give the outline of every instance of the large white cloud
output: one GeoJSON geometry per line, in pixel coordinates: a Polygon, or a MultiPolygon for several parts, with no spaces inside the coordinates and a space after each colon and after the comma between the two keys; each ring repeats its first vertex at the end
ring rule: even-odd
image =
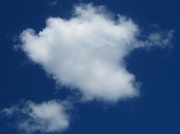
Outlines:
{"type": "Polygon", "coordinates": [[[25,106],[14,106],[9,108],[3,109],[3,111],[2,112],[9,116],[13,116],[17,118],[16,120],[17,122],[17,127],[22,130],[28,133],[33,133],[38,131],[41,132],[45,133],[54,132],[60,132],[68,128],[70,120],[70,118],[68,114],[66,113],[67,107],[66,105],[56,100],[51,100],[53,101],[44,102],[40,104],[37,104],[30,101],[27,102],[25,106]]]}
{"type": "Polygon", "coordinates": [[[148,47],[155,45],[163,46],[168,44],[171,37],[171,32],[164,36],[160,33],[153,33],[148,36],[146,40],[143,41],[138,39],[140,34],[140,28],[133,21],[123,16],[119,15],[117,20],[114,19],[112,14],[107,11],[103,6],[96,7],[91,4],[83,5],[75,6],[73,14],[70,19],[56,18],[49,18],[47,21],[47,25],[43,30],[36,34],[32,29],[28,29],[24,30],[20,37],[22,44],[21,48],[32,61],[42,66],[47,73],[52,75],[61,85],[67,86],[72,89],[78,89],[82,93],[83,99],[87,100],[98,99],[113,102],[115,102],[121,99],[138,96],[139,92],[139,88],[134,75],[127,70],[126,67],[125,57],[133,50],[137,48],[148,47]]]}

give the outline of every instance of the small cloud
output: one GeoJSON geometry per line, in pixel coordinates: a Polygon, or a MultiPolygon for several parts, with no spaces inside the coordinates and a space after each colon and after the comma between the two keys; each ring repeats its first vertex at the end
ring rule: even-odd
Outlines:
{"type": "Polygon", "coordinates": [[[68,114],[66,113],[67,107],[64,103],[61,102],[56,100],[51,100],[53,101],[44,102],[40,104],[37,104],[30,101],[26,102],[25,105],[21,106],[15,106],[8,108],[3,109],[2,112],[7,116],[12,117],[10,116],[15,116],[17,119],[17,125],[19,129],[28,133],[33,133],[38,131],[41,132],[45,133],[56,132],[60,132],[68,128],[70,120],[70,118],[68,114]]]}

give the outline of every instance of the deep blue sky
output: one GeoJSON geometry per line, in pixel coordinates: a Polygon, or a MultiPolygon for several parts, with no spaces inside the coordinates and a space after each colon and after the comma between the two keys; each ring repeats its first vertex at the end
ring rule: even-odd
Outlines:
{"type": "MultiPolygon", "coordinates": [[[[127,66],[129,71],[136,75],[138,81],[142,81],[141,94],[138,98],[113,104],[104,104],[94,101],[82,104],[76,104],[77,109],[74,116],[69,129],[63,132],[65,134],[180,134],[180,74],[180,32],[180,1],[176,0],[113,0],[115,1],[109,0],[82,0],[83,3],[87,3],[91,2],[97,5],[105,5],[110,11],[124,15],[133,19],[134,22],[144,29],[152,30],[148,26],[153,24],[157,24],[163,29],[167,30],[174,29],[175,33],[171,48],[160,49],[158,48],[153,48],[147,51],[141,50],[137,50],[127,57],[127,66]]],[[[58,4],[53,7],[49,5],[50,0],[1,0],[0,3],[0,85],[0,109],[7,108],[23,99],[38,102],[56,98],[63,99],[70,93],[64,89],[55,94],[56,86],[55,81],[48,77],[39,65],[29,62],[27,58],[23,52],[13,50],[13,46],[18,43],[17,38],[22,31],[27,28],[32,28],[37,31],[38,31],[45,27],[45,20],[51,16],[55,17],[59,16],[64,18],[68,18],[73,5],[80,2],[77,0],[59,0],[58,4]]],[[[17,134],[21,133],[13,127],[13,119],[6,118],[1,115],[0,122],[0,134],[17,134]]]]}

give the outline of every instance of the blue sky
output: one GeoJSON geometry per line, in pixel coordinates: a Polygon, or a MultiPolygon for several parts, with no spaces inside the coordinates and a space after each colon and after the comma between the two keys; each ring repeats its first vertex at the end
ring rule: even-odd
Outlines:
{"type": "Polygon", "coordinates": [[[25,0],[16,0],[12,1],[8,0],[0,0],[0,62],[0,108],[1,112],[0,119],[0,133],[5,134],[24,134],[28,133],[37,134],[53,134],[51,133],[75,134],[179,134],[180,130],[180,108],[179,104],[180,84],[180,65],[179,61],[180,55],[179,37],[180,27],[179,7],[180,3],[178,0],[130,0],[122,1],[98,0],[94,1],[84,0],[25,0]]]}

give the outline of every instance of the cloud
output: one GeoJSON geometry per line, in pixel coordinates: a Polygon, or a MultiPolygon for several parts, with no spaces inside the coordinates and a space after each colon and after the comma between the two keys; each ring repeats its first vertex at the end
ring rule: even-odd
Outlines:
{"type": "Polygon", "coordinates": [[[149,47],[154,45],[162,47],[168,45],[172,36],[170,32],[163,35],[159,32],[150,34],[146,40],[140,40],[141,31],[138,25],[131,20],[121,15],[117,15],[117,19],[103,6],[95,6],[92,4],[82,4],[74,7],[74,11],[72,17],[68,19],[64,19],[59,17],[47,19],[47,26],[37,34],[33,29],[27,29],[22,32],[20,39],[22,43],[21,48],[32,61],[42,66],[47,73],[53,76],[61,85],[69,87],[72,90],[77,90],[81,93],[84,100],[91,100],[95,99],[104,101],[115,102],[127,98],[135,97],[139,95],[139,87],[136,80],[136,77],[126,69],[126,63],[125,58],[133,49],[149,47]]]}
{"type": "Polygon", "coordinates": [[[8,116],[13,116],[17,118],[17,126],[19,129],[24,131],[28,133],[33,133],[37,131],[44,132],[42,133],[56,132],[60,132],[68,128],[70,120],[70,118],[68,114],[66,113],[67,107],[66,105],[56,100],[51,100],[53,101],[42,102],[44,103],[38,104],[34,103],[30,101],[26,102],[26,104],[22,106],[15,106],[8,108],[4,109],[2,112],[6,114],[8,116]]]}
{"type": "Polygon", "coordinates": [[[150,45],[158,45],[162,47],[164,47],[168,45],[169,43],[170,45],[170,42],[173,37],[174,32],[175,31],[171,30],[170,31],[166,33],[162,32],[156,32],[152,33],[148,36],[148,40],[147,44],[150,45]]]}

